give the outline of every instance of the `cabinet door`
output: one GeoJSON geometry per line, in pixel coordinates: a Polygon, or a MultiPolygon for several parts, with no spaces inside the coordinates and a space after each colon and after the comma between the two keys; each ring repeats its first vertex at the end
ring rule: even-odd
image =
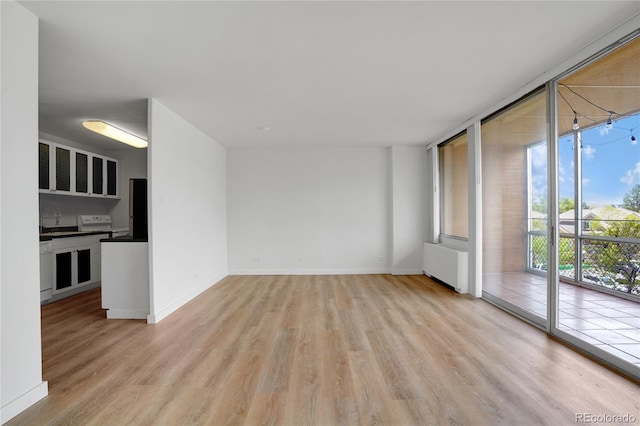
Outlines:
{"type": "Polygon", "coordinates": [[[106,160],[107,170],[107,195],[113,196],[117,196],[117,162],[110,160],[106,160]]]}
{"type": "Polygon", "coordinates": [[[71,250],[66,252],[58,253],[55,254],[55,261],[56,271],[54,279],[55,279],[55,289],[60,290],[72,286],[73,282],[72,277],[72,254],[71,250]]]}
{"type": "Polygon", "coordinates": [[[55,174],[56,178],[55,187],[56,190],[69,192],[71,189],[71,150],[56,146],[55,149],[55,174]]]}
{"type": "Polygon", "coordinates": [[[41,242],[40,245],[40,290],[43,291],[49,290],[50,292],[52,288],[53,275],[52,277],[53,269],[53,258],[51,246],[51,242],[41,242]]]}
{"type": "Polygon", "coordinates": [[[93,156],[92,159],[92,170],[93,168],[92,177],[93,182],[92,184],[93,194],[103,194],[103,158],[93,156]]]}
{"type": "Polygon", "coordinates": [[[78,284],[87,282],[91,280],[91,250],[89,249],[76,250],[77,256],[77,282],[78,284]]]}
{"type": "Polygon", "coordinates": [[[50,153],[50,145],[45,143],[39,142],[39,189],[50,189],[50,162],[51,158],[50,153]]]}
{"type": "Polygon", "coordinates": [[[87,194],[88,192],[88,155],[80,152],[75,152],[75,192],[87,194]]]}

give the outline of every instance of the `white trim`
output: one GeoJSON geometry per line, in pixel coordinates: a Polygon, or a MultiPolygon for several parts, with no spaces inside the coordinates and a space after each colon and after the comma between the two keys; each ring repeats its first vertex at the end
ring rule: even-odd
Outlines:
{"type": "Polygon", "coordinates": [[[424,271],[421,269],[414,269],[408,268],[406,269],[396,269],[392,270],[391,274],[394,275],[423,275],[424,271]]]}
{"type": "Polygon", "coordinates": [[[213,278],[206,285],[202,286],[188,294],[184,296],[157,312],[149,314],[147,317],[147,323],[152,324],[156,324],[198,296],[202,293],[215,285],[228,275],[225,273],[213,278]]]}
{"type": "Polygon", "coordinates": [[[392,273],[387,269],[370,268],[372,269],[306,269],[302,270],[290,269],[246,269],[230,270],[228,275],[245,275],[249,276],[270,275],[351,275],[374,274],[387,274],[392,273]]]}
{"type": "Polygon", "coordinates": [[[48,381],[43,381],[35,387],[2,407],[0,420],[0,424],[4,424],[48,395],[48,381]]]}
{"type": "Polygon", "coordinates": [[[106,313],[107,319],[147,319],[149,314],[146,310],[134,309],[115,309],[109,308],[106,313]]]}

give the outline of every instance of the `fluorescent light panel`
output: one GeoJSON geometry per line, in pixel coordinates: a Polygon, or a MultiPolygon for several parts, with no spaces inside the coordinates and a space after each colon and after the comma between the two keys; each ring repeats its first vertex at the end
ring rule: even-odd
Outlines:
{"type": "Polygon", "coordinates": [[[92,131],[102,135],[137,148],[145,148],[149,145],[147,141],[132,134],[120,129],[100,120],[87,120],[82,123],[84,127],[92,131]]]}

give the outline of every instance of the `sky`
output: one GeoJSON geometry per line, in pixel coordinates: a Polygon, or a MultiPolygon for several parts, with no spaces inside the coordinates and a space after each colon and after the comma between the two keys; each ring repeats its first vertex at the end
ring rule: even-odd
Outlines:
{"type": "MultiPolygon", "coordinates": [[[[581,155],[582,167],[582,183],[583,201],[592,207],[604,205],[622,205],[624,195],[635,185],[640,183],[640,141],[631,142],[632,134],[640,140],[640,113],[623,119],[613,119],[613,127],[609,129],[604,125],[583,130],[581,155]]],[[[558,138],[559,166],[559,198],[574,198],[574,167],[573,134],[558,138]]],[[[531,149],[533,198],[546,194],[546,145],[542,144],[531,149]]]]}

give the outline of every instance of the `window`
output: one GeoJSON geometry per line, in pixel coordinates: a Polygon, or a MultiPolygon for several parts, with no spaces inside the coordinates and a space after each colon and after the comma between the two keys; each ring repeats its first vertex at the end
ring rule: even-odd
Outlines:
{"type": "Polygon", "coordinates": [[[468,239],[468,171],[467,148],[467,134],[465,132],[437,146],[438,148],[440,179],[440,197],[441,212],[440,231],[442,235],[468,239]]]}

